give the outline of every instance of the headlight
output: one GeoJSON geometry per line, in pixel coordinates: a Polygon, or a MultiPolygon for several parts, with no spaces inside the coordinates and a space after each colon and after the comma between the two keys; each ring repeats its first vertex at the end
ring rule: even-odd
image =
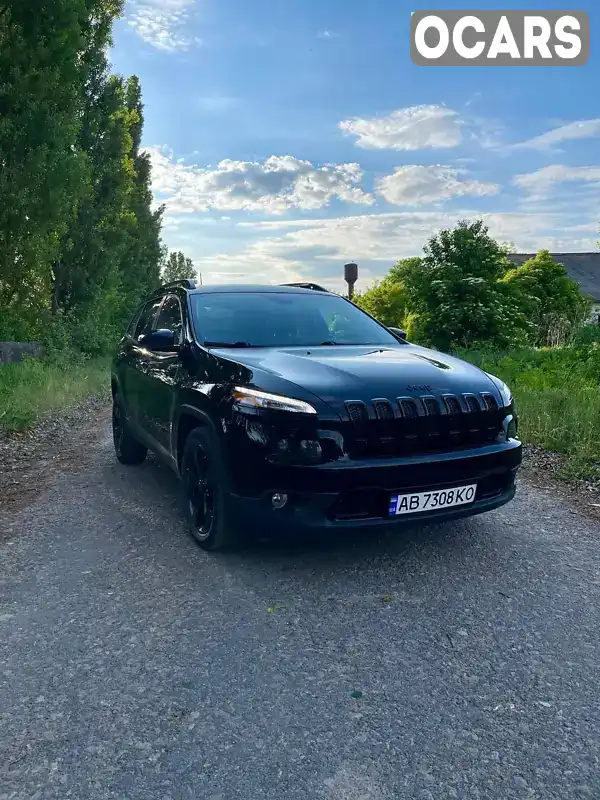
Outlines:
{"type": "Polygon", "coordinates": [[[504,407],[508,407],[512,405],[514,401],[512,393],[509,387],[500,379],[492,374],[486,373],[487,376],[493,381],[497,388],[500,393],[504,407]]]}
{"type": "Polygon", "coordinates": [[[317,412],[313,406],[303,401],[293,398],[286,397],[244,387],[235,387],[232,394],[234,401],[243,406],[258,409],[268,409],[309,414],[316,414],[317,412]]]}

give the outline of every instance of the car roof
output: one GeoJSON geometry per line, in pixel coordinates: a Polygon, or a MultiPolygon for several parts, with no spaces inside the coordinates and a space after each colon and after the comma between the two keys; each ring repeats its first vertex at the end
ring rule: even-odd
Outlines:
{"type": "Polygon", "coordinates": [[[205,285],[189,291],[190,295],[213,293],[276,293],[307,294],[331,294],[324,291],[320,292],[317,290],[295,286],[281,285],[247,284],[220,284],[216,285],[205,285]]]}

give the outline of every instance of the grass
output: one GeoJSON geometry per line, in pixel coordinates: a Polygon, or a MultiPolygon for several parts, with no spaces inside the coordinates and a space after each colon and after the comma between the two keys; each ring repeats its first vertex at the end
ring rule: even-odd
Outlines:
{"type": "Polygon", "coordinates": [[[70,358],[59,361],[28,359],[19,364],[0,364],[0,429],[15,431],[28,429],[49,413],[66,409],[76,405],[92,395],[109,392],[109,359],[92,359],[70,358]]]}
{"type": "Polygon", "coordinates": [[[515,397],[523,441],[564,455],[564,464],[560,476],[567,479],[600,481],[600,348],[593,344],[586,348],[523,349],[506,354],[480,351],[463,351],[459,355],[504,380],[512,389],[515,397]]]}

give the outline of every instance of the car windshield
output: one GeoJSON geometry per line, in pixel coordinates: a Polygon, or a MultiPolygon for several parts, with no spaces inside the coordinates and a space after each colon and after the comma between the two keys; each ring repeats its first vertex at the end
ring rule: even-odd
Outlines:
{"type": "Polygon", "coordinates": [[[193,318],[197,338],[207,346],[270,347],[336,345],[399,345],[398,339],[351,303],[336,295],[315,293],[267,292],[221,292],[192,294],[193,318]]]}

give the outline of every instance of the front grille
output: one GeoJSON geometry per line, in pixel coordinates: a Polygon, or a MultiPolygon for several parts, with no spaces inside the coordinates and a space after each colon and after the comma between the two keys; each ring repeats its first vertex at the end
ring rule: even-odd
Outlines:
{"type": "Polygon", "coordinates": [[[424,395],[417,397],[397,397],[394,403],[385,398],[376,398],[367,403],[360,401],[349,401],[345,404],[353,434],[353,456],[358,457],[402,455],[448,451],[481,446],[493,442],[502,430],[504,412],[493,395],[489,393],[466,393],[460,395],[446,394],[439,398],[432,395],[424,395]]]}

